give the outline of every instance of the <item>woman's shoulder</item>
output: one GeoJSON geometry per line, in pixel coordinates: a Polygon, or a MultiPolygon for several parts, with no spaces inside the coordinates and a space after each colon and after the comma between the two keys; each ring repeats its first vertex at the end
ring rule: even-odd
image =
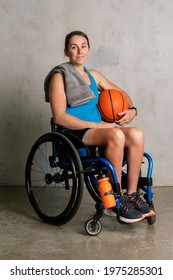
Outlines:
{"type": "Polygon", "coordinates": [[[91,74],[95,74],[99,73],[97,70],[93,69],[88,69],[88,70],[91,74]]]}
{"type": "Polygon", "coordinates": [[[97,81],[100,77],[102,77],[102,74],[98,71],[93,69],[89,69],[89,71],[97,81]]]}
{"type": "Polygon", "coordinates": [[[94,78],[98,86],[100,84],[104,77],[99,71],[92,69],[89,70],[91,74],[94,78]]]}

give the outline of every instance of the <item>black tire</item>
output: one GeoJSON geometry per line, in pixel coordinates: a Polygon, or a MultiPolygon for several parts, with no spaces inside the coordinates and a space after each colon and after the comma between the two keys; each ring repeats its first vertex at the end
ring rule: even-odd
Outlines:
{"type": "Polygon", "coordinates": [[[152,216],[148,218],[147,217],[147,221],[149,225],[153,225],[156,221],[156,215],[154,216],[152,216]]]}
{"type": "Polygon", "coordinates": [[[93,199],[96,203],[99,202],[101,202],[101,199],[99,191],[97,186],[98,186],[96,175],[92,174],[94,173],[88,173],[90,174],[85,174],[84,177],[85,184],[88,191],[93,199]]]}
{"type": "Polygon", "coordinates": [[[80,205],[82,199],[84,183],[83,170],[80,158],[72,143],[64,136],[58,133],[47,133],[39,138],[32,147],[27,160],[25,172],[25,178],[27,193],[32,206],[37,214],[44,222],[60,225],[67,223],[74,217],[80,205]]]}
{"type": "MultiPolygon", "coordinates": [[[[155,216],[148,217],[147,220],[147,221],[149,225],[153,225],[156,221],[156,213],[155,216]]],[[[155,212],[156,212],[154,206],[153,202],[152,202],[150,203],[149,204],[150,208],[155,212]]]]}

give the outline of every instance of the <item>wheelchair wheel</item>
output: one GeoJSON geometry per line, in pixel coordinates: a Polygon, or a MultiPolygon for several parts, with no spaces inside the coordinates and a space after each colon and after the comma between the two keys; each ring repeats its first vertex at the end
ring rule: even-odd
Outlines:
{"type": "Polygon", "coordinates": [[[88,173],[90,174],[85,174],[84,177],[85,184],[88,191],[93,199],[96,203],[102,201],[100,195],[98,188],[98,184],[96,176],[92,173],[88,173]]]}
{"type": "Polygon", "coordinates": [[[102,229],[102,225],[100,221],[94,221],[93,219],[88,221],[87,221],[85,225],[85,229],[88,234],[94,236],[98,235],[101,231],[102,229]]]}
{"type": "MultiPolygon", "coordinates": [[[[147,221],[149,225],[153,225],[156,221],[156,215],[154,216],[149,217],[148,216],[147,221]]],[[[152,201],[149,205],[151,208],[152,209],[155,211],[153,202],[152,201]]]]}
{"type": "Polygon", "coordinates": [[[147,218],[147,221],[149,225],[153,225],[156,221],[156,216],[152,216],[152,217],[147,218]]]}
{"type": "Polygon", "coordinates": [[[72,143],[64,136],[58,133],[47,133],[39,138],[32,147],[27,160],[25,172],[25,177],[27,193],[32,206],[39,217],[45,222],[59,225],[64,224],[71,220],[76,213],[80,205],[83,193],[84,180],[83,175],[83,170],[80,158],[72,143]]]}

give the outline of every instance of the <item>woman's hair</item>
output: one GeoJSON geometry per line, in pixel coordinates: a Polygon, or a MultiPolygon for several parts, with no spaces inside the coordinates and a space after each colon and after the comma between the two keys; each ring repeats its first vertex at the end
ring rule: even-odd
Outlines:
{"type": "Polygon", "coordinates": [[[70,32],[70,33],[66,35],[65,42],[65,50],[68,50],[68,46],[71,38],[76,35],[85,37],[87,41],[89,49],[90,47],[90,45],[88,37],[84,32],[80,31],[74,31],[70,32]]]}

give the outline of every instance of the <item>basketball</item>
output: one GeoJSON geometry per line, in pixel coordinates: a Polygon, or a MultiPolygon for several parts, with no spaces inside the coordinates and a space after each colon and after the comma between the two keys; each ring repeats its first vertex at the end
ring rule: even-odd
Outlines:
{"type": "Polygon", "coordinates": [[[110,89],[108,90],[104,90],[100,93],[98,102],[97,106],[101,115],[103,121],[111,123],[117,121],[121,119],[121,116],[118,116],[118,113],[128,109],[128,101],[126,97],[123,93],[118,90],[114,89],[110,89]]]}

